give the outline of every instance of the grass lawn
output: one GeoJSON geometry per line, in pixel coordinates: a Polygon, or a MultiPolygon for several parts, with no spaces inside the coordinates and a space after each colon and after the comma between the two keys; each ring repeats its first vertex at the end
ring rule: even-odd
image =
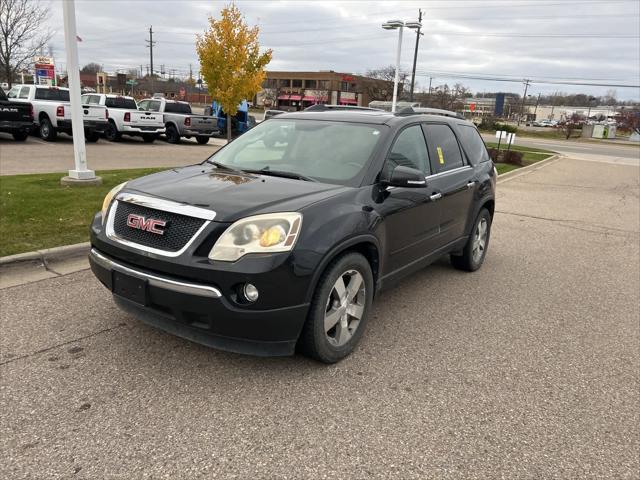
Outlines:
{"type": "MultiPolygon", "coordinates": [[[[554,152],[542,149],[516,145],[511,147],[511,150],[524,152],[523,160],[525,165],[526,166],[548,158],[554,154],[554,152]]],[[[502,174],[521,167],[514,165],[501,163],[497,163],[496,167],[498,174],[502,174]]],[[[497,148],[497,142],[487,142],[486,144],[488,148],[497,148]]],[[[501,145],[501,151],[503,151],[503,145],[501,145]]]]}
{"type": "Polygon", "coordinates": [[[103,178],[103,184],[98,187],[69,187],[60,185],[61,173],[6,176],[0,176],[0,256],[1,256],[87,241],[89,237],[89,226],[94,214],[101,208],[103,199],[109,190],[118,184],[134,178],[166,169],[167,168],[151,168],[147,169],[115,170],[96,173],[103,178]]]}

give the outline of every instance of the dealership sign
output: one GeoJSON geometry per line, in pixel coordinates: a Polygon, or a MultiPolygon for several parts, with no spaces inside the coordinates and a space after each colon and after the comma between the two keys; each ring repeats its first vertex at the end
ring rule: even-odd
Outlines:
{"type": "Polygon", "coordinates": [[[46,85],[56,85],[55,69],[54,60],[50,57],[39,56],[34,59],[35,69],[36,83],[46,85]]]}

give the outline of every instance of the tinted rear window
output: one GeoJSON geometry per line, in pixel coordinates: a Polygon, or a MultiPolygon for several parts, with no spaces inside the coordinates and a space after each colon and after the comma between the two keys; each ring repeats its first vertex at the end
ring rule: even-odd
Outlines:
{"type": "Polygon", "coordinates": [[[35,99],[40,100],[58,101],[67,102],[69,101],[69,90],[54,89],[36,88],[35,99]]]}
{"type": "Polygon", "coordinates": [[[185,103],[171,102],[167,102],[165,106],[165,113],[173,113],[190,114],[192,113],[190,105],[185,103]]]}
{"type": "Polygon", "coordinates": [[[122,109],[129,109],[136,110],[137,106],[135,100],[122,97],[113,97],[111,98],[107,97],[105,102],[105,106],[109,108],[122,109]]]}
{"type": "Polygon", "coordinates": [[[490,158],[485,145],[478,131],[474,127],[460,124],[458,126],[463,145],[472,162],[484,162],[489,161],[490,158]]]}

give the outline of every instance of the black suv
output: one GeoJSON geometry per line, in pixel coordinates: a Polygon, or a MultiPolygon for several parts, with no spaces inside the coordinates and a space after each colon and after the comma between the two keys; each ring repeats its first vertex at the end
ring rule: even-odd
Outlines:
{"type": "Polygon", "coordinates": [[[91,266],[98,279],[113,292],[116,303],[144,321],[179,336],[217,348],[256,355],[288,355],[297,349],[323,362],[336,362],[350,353],[363,334],[375,293],[448,253],[454,267],[474,272],[485,259],[494,209],[496,170],[474,125],[449,113],[338,110],[327,107],[326,111],[287,113],[264,122],[224,147],[201,164],[156,173],[113,188],[91,226],[91,266]]]}

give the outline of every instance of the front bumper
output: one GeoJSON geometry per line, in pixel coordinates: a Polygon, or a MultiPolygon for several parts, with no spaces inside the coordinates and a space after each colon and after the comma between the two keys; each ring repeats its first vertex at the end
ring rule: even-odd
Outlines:
{"type": "Polygon", "coordinates": [[[259,356],[280,356],[293,354],[298,337],[307,314],[308,304],[265,310],[246,309],[240,308],[225,298],[221,288],[211,284],[196,283],[127,265],[93,248],[89,256],[91,268],[98,279],[112,292],[118,305],[144,322],[173,334],[214,348],[259,356]],[[137,296],[128,294],[124,296],[114,280],[123,276],[135,279],[143,291],[137,296]]]}

